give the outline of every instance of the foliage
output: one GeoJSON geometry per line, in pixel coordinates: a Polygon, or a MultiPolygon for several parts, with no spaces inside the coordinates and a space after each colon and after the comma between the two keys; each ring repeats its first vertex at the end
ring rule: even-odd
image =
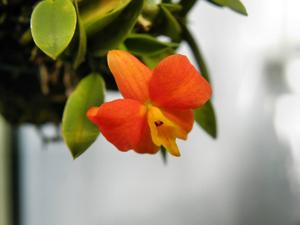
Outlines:
{"type": "MultiPolygon", "coordinates": [[[[60,124],[64,110],[63,120],[63,135],[67,144],[75,157],[88,148],[95,138],[95,127],[87,123],[84,113],[89,105],[102,104],[105,86],[109,89],[117,88],[107,67],[106,58],[107,51],[111,49],[125,49],[139,57],[146,64],[152,68],[163,58],[174,53],[182,42],[186,42],[190,47],[202,74],[209,82],[210,76],[203,56],[186,23],[189,11],[194,7],[198,0],[183,0],[179,1],[165,0],[160,1],[148,0],[43,0],[39,2],[31,1],[12,0],[0,2],[0,43],[5,43],[2,47],[0,57],[0,112],[11,124],[21,124],[27,122],[39,125],[49,122],[60,124]],[[70,126],[75,119],[79,126],[70,126]],[[75,141],[72,136],[77,137],[81,137],[75,141]]],[[[215,138],[217,129],[214,108],[210,102],[202,108],[195,110],[195,121],[211,136],[215,138]]],[[[246,9],[239,0],[206,0],[219,7],[227,7],[243,15],[247,15],[246,9]]]]}
{"type": "Polygon", "coordinates": [[[86,113],[89,108],[93,106],[97,106],[102,104],[104,100],[104,83],[102,79],[100,74],[90,74],[84,78],[80,81],[76,88],[69,97],[67,102],[65,108],[62,121],[62,131],[65,142],[69,148],[74,158],[78,157],[80,155],[94,142],[97,137],[99,133],[98,129],[86,118],[86,113]]]}

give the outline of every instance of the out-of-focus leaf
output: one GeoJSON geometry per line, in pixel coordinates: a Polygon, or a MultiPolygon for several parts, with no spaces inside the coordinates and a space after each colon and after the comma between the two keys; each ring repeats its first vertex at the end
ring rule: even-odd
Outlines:
{"type": "Polygon", "coordinates": [[[93,106],[97,106],[103,103],[104,97],[104,82],[99,74],[90,74],[81,80],[74,91],[69,97],[64,110],[62,122],[62,131],[63,137],[65,142],[69,148],[73,157],[76,158],[82,154],[95,140],[99,133],[98,128],[89,121],[86,115],[88,109],[93,106]]]}
{"type": "Polygon", "coordinates": [[[167,151],[162,145],[160,151],[164,164],[165,163],[166,165],[167,161],[167,158],[168,154],[167,156],[167,151]]]}
{"type": "Polygon", "coordinates": [[[211,102],[209,100],[205,105],[200,108],[194,110],[195,121],[196,121],[198,125],[204,129],[212,138],[216,138],[217,136],[217,125],[216,118],[213,106],[211,102]]]}
{"type": "Polygon", "coordinates": [[[181,27],[179,23],[169,10],[164,4],[161,4],[160,7],[161,7],[161,11],[163,15],[164,19],[164,22],[162,26],[163,30],[162,31],[165,35],[169,36],[173,41],[178,42],[181,40],[181,34],[182,32],[181,27]]]}
{"type": "Polygon", "coordinates": [[[177,43],[172,43],[162,42],[158,40],[152,36],[147,34],[130,34],[124,42],[125,45],[127,50],[135,54],[140,56],[151,55],[155,55],[160,53],[166,50],[167,49],[175,49],[179,46],[178,45],[177,43]]]}
{"type": "Polygon", "coordinates": [[[218,6],[222,6],[227,7],[243,15],[248,16],[247,11],[245,7],[240,0],[208,0],[209,2],[214,4],[218,6]]]}
{"type": "Polygon", "coordinates": [[[194,5],[197,1],[198,0],[180,0],[179,4],[182,6],[181,15],[184,16],[192,9],[194,5]]]}
{"type": "Polygon", "coordinates": [[[106,54],[108,50],[113,49],[118,47],[120,43],[124,41],[131,30],[136,23],[139,16],[142,10],[143,6],[144,0],[135,0],[130,2],[130,3],[121,13],[114,21],[100,31],[96,33],[90,41],[91,45],[91,49],[95,49],[95,55],[102,56],[106,54]]]}
{"type": "Polygon", "coordinates": [[[56,59],[58,55],[64,51],[71,41],[75,31],[76,25],[76,12],[74,6],[70,0],[44,0],[37,5],[34,9],[31,18],[31,30],[33,39],[37,46],[45,53],[53,59],[56,59]]]}
{"type": "Polygon", "coordinates": [[[174,12],[180,12],[182,9],[183,8],[182,5],[175,3],[162,3],[160,4],[171,12],[173,13],[174,12]]]}
{"type": "Polygon", "coordinates": [[[164,42],[162,42],[151,36],[146,34],[132,34],[128,36],[128,37],[124,42],[123,48],[140,57],[142,60],[148,67],[153,68],[164,58],[169,55],[174,54],[175,50],[178,46],[178,44],[176,43],[168,42],[170,43],[164,42]]]}
{"type": "Polygon", "coordinates": [[[81,19],[79,12],[77,1],[75,0],[75,2],[74,2],[77,15],[77,19],[78,23],[77,22],[78,38],[78,47],[76,55],[74,61],[74,66],[75,70],[83,61],[84,63],[85,58],[87,45],[87,41],[86,32],[81,19]]]}
{"type": "Polygon", "coordinates": [[[140,56],[142,60],[149,68],[154,69],[160,61],[166,57],[175,53],[174,49],[168,48],[164,50],[155,54],[149,55],[142,55],[140,56]]]}
{"type": "Polygon", "coordinates": [[[153,21],[160,9],[156,1],[154,0],[145,0],[145,1],[142,12],[142,16],[149,20],[149,21],[153,21]]]}
{"type": "Polygon", "coordinates": [[[182,23],[181,26],[182,26],[183,34],[183,38],[187,43],[191,50],[200,70],[203,77],[208,81],[210,81],[210,77],[208,69],[205,62],[204,57],[203,57],[199,47],[193,36],[189,30],[186,26],[186,25],[182,23]]]}
{"type": "Polygon", "coordinates": [[[101,30],[107,25],[112,22],[115,18],[117,18],[122,11],[132,0],[93,0],[95,1],[90,1],[81,8],[80,9],[82,21],[88,35],[89,36],[101,30]]]}

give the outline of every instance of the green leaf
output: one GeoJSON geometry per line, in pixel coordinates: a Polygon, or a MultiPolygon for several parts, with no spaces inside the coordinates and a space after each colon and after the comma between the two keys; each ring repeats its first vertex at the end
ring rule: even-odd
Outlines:
{"type": "Polygon", "coordinates": [[[183,9],[182,5],[174,3],[162,3],[160,4],[171,12],[173,13],[174,11],[174,13],[179,12],[183,9]]]}
{"type": "Polygon", "coordinates": [[[149,67],[153,69],[162,59],[172,54],[174,54],[175,50],[178,46],[178,44],[177,43],[169,42],[162,42],[151,36],[147,34],[130,34],[124,43],[125,47],[126,50],[140,57],[145,64],[149,67]]]}
{"type": "Polygon", "coordinates": [[[74,91],[69,97],[64,110],[62,122],[62,131],[63,137],[65,142],[69,148],[73,157],[76,158],[82,154],[95,140],[99,133],[98,128],[90,122],[86,116],[86,113],[89,108],[93,106],[98,106],[103,103],[104,99],[104,90],[105,88],[103,80],[99,74],[90,74],[81,80],[74,91]]]}
{"type": "Polygon", "coordinates": [[[141,56],[158,54],[166,50],[167,49],[175,49],[179,46],[178,45],[177,43],[172,43],[162,42],[158,40],[152,36],[147,34],[130,34],[124,42],[126,49],[134,54],[141,56]]]}
{"type": "Polygon", "coordinates": [[[83,62],[84,62],[85,58],[87,45],[87,41],[86,32],[84,27],[80,16],[78,7],[77,0],[75,0],[74,4],[75,4],[76,11],[77,15],[77,19],[78,23],[77,22],[78,38],[78,47],[77,52],[75,56],[74,63],[74,65],[73,65],[75,69],[83,62]]]}
{"type": "Polygon", "coordinates": [[[192,34],[186,26],[185,24],[181,23],[182,28],[183,32],[183,38],[187,43],[191,50],[200,70],[203,77],[208,81],[210,81],[210,75],[203,56],[202,55],[202,54],[199,47],[192,34]]]}
{"type": "Polygon", "coordinates": [[[248,16],[247,11],[245,7],[240,0],[208,0],[209,2],[217,5],[218,6],[222,6],[227,7],[243,15],[248,16]]]}
{"type": "Polygon", "coordinates": [[[217,125],[216,118],[213,106],[211,102],[209,101],[203,106],[195,110],[194,111],[195,120],[199,126],[203,128],[212,138],[216,138],[217,136],[217,125]]]}
{"type": "Polygon", "coordinates": [[[80,9],[82,21],[88,35],[89,36],[90,36],[97,32],[101,30],[107,25],[117,18],[122,11],[132,0],[96,0],[92,1],[90,0],[81,8],[80,9]]]}
{"type": "Polygon", "coordinates": [[[166,57],[175,53],[176,52],[172,49],[169,48],[155,54],[149,55],[142,55],[140,56],[142,60],[149,68],[154,69],[160,61],[166,57]]]}
{"type": "Polygon", "coordinates": [[[181,40],[181,34],[182,32],[181,27],[179,23],[175,17],[172,14],[167,7],[165,7],[163,3],[159,6],[161,7],[161,11],[163,15],[164,19],[164,22],[162,26],[163,30],[162,30],[164,34],[170,37],[173,41],[178,42],[181,40]]]}
{"type": "Polygon", "coordinates": [[[193,7],[197,1],[198,0],[180,0],[179,4],[182,6],[181,15],[184,16],[188,14],[188,13],[193,7]]]}
{"type": "Polygon", "coordinates": [[[76,12],[74,6],[70,0],[44,0],[35,7],[31,16],[31,30],[33,39],[37,46],[45,53],[53,59],[56,59],[58,55],[64,51],[71,41],[75,31],[76,27],[76,12]]]}
{"type": "Polygon", "coordinates": [[[104,28],[99,32],[96,33],[90,41],[91,45],[91,49],[95,50],[95,55],[102,56],[106,54],[108,50],[117,48],[120,44],[120,43],[124,41],[129,33],[137,22],[138,17],[142,11],[144,0],[135,0],[130,2],[130,3],[113,22],[104,28]]]}
{"type": "Polygon", "coordinates": [[[145,0],[142,13],[142,16],[150,21],[153,21],[157,15],[160,9],[156,1],[154,0],[145,0]]]}
{"type": "Polygon", "coordinates": [[[162,145],[160,151],[164,164],[165,163],[166,165],[167,161],[167,158],[168,154],[167,156],[167,151],[162,145]]]}

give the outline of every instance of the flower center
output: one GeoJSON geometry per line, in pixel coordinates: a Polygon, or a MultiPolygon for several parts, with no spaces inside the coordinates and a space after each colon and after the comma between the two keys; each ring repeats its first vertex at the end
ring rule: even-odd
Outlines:
{"type": "Polygon", "coordinates": [[[148,124],[150,128],[152,140],[155,145],[160,146],[164,146],[172,155],[176,156],[180,156],[180,153],[178,147],[176,143],[176,138],[180,138],[186,135],[186,132],[175,123],[169,119],[163,114],[162,110],[157,107],[156,107],[149,103],[147,106],[148,109],[147,114],[148,124]]]}
{"type": "Polygon", "coordinates": [[[163,125],[163,122],[159,120],[158,120],[153,123],[157,126],[156,127],[162,126],[160,125],[163,125]]]}

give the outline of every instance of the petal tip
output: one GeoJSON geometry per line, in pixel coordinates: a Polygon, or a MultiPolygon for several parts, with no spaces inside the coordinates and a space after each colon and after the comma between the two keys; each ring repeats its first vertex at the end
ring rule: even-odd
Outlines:
{"type": "Polygon", "coordinates": [[[122,54],[127,54],[127,52],[126,51],[114,49],[115,50],[109,50],[107,54],[108,59],[117,55],[122,54]]]}
{"type": "Polygon", "coordinates": [[[96,123],[96,119],[98,112],[99,107],[91,107],[91,109],[90,107],[86,113],[87,118],[88,116],[88,119],[94,123],[96,123]]]}

